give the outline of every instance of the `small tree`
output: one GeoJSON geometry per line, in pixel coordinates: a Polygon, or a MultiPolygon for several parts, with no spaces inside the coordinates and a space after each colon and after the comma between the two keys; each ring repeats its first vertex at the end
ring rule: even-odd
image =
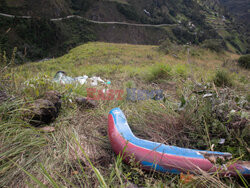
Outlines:
{"type": "Polygon", "coordinates": [[[246,55],[244,55],[239,58],[238,62],[240,66],[245,68],[248,69],[250,68],[250,54],[246,55]]]}

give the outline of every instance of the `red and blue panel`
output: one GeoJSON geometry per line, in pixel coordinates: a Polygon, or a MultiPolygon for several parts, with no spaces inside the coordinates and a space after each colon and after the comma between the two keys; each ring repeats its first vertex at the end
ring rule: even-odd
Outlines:
{"type": "Polygon", "coordinates": [[[189,149],[166,145],[161,143],[153,142],[137,138],[132,132],[128,124],[125,116],[120,108],[116,108],[110,111],[108,119],[108,130],[110,142],[113,149],[116,154],[123,154],[124,160],[128,162],[129,159],[133,156],[138,163],[139,161],[143,168],[149,170],[155,170],[161,172],[168,173],[181,174],[179,173],[184,172],[200,173],[202,170],[211,173],[217,172],[223,175],[235,175],[237,174],[236,170],[242,174],[248,176],[250,175],[250,168],[241,164],[234,164],[230,166],[223,166],[217,167],[204,157],[204,155],[224,156],[228,157],[232,155],[229,153],[218,152],[189,149]]]}

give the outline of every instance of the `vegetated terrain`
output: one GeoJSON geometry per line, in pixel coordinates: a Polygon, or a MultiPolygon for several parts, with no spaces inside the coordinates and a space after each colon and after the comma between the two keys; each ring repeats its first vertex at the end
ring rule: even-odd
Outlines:
{"type": "Polygon", "coordinates": [[[249,24],[250,20],[250,15],[249,8],[250,10],[250,5],[248,0],[220,0],[220,1],[228,10],[234,14],[239,18],[238,21],[240,21],[246,24],[249,24]]]}
{"type": "Polygon", "coordinates": [[[0,7],[0,12],[15,15],[23,15],[32,16],[32,20],[13,18],[0,17],[0,45],[1,51],[6,51],[9,58],[14,47],[17,47],[17,56],[16,61],[21,62],[25,62],[29,60],[37,60],[50,57],[56,57],[65,53],[70,49],[80,44],[90,41],[99,41],[120,43],[143,44],[149,44],[153,45],[162,43],[166,39],[179,44],[184,44],[188,43],[197,44],[206,44],[213,40],[222,44],[221,48],[238,53],[248,53],[249,45],[249,32],[245,26],[237,24],[235,17],[223,9],[217,1],[199,1],[173,0],[165,1],[159,0],[155,1],[151,0],[101,0],[103,1],[63,0],[31,1],[27,0],[20,1],[13,0],[1,0],[0,7]],[[115,21],[132,23],[151,24],[172,24],[172,26],[156,28],[132,26],[112,24],[91,24],[86,21],[79,19],[69,19],[52,23],[49,19],[54,18],[64,17],[72,14],[79,15],[91,20],[102,21],[115,21]]]}
{"type": "MultiPolygon", "coordinates": [[[[161,47],[153,46],[91,42],[73,49],[61,57],[42,62],[35,62],[17,66],[14,63],[15,50],[9,62],[2,54],[0,59],[1,63],[1,90],[10,98],[6,101],[0,101],[0,187],[44,186],[53,187],[127,187],[131,185],[150,187],[178,187],[182,186],[199,187],[248,187],[248,182],[243,178],[225,178],[203,172],[192,177],[190,181],[183,181],[179,175],[163,174],[142,171],[138,165],[131,160],[130,165],[123,164],[120,157],[115,156],[111,148],[107,133],[107,117],[110,110],[116,107],[120,107],[126,115],[128,122],[136,136],[149,140],[182,147],[229,152],[238,160],[249,160],[249,101],[249,70],[238,66],[238,55],[227,52],[217,53],[197,46],[163,45],[161,47]],[[97,85],[96,89],[109,89],[125,91],[123,100],[98,101],[98,107],[91,109],[85,109],[78,106],[74,100],[76,96],[86,96],[86,88],[90,88],[90,85],[55,84],[52,80],[56,72],[61,70],[73,77],[86,75],[91,76],[98,76],[111,81],[111,85],[97,85]],[[23,117],[23,113],[34,100],[41,98],[45,91],[56,90],[62,94],[62,106],[58,118],[48,126],[56,129],[51,132],[42,132],[40,128],[33,127],[23,117]],[[126,88],[149,89],[163,89],[165,98],[159,101],[153,99],[130,101],[126,99],[126,88]],[[220,143],[221,139],[225,139],[225,143],[220,143]],[[211,93],[210,97],[204,96],[211,93]]],[[[2,93],[0,99],[5,97],[2,93]]]]}

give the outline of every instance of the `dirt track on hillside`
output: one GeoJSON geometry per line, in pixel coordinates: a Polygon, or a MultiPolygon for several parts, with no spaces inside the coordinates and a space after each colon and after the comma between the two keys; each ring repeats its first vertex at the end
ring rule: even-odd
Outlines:
{"type": "MultiPolygon", "coordinates": [[[[119,22],[108,21],[108,22],[99,21],[91,20],[85,18],[77,15],[69,15],[69,16],[57,18],[53,18],[49,20],[53,22],[61,21],[67,19],[77,18],[78,19],[84,19],[89,22],[97,24],[101,24],[118,25],[126,25],[130,26],[145,27],[163,27],[176,26],[179,24],[160,24],[156,25],[150,24],[139,24],[135,23],[119,22]]],[[[0,13],[0,16],[11,18],[17,18],[28,19],[32,19],[32,17],[30,16],[19,16],[13,15],[2,13],[0,13]]]]}

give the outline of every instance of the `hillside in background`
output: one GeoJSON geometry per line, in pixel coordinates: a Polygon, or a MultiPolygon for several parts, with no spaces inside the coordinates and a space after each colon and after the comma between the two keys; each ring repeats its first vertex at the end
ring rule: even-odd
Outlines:
{"type": "Polygon", "coordinates": [[[26,15],[36,17],[48,18],[65,16],[73,13],[74,9],[76,11],[80,9],[85,10],[88,6],[90,1],[80,0],[44,0],[40,1],[26,0],[0,0],[0,10],[3,12],[18,15],[26,15]]]}
{"type": "Polygon", "coordinates": [[[238,20],[245,23],[246,24],[250,24],[250,4],[249,0],[220,0],[221,4],[225,6],[228,10],[229,11],[238,17],[238,20]]]}
{"type": "Polygon", "coordinates": [[[17,57],[21,61],[34,60],[61,55],[73,47],[88,41],[99,41],[120,43],[143,44],[159,44],[168,39],[172,42],[180,44],[185,44],[189,43],[197,45],[202,45],[205,43],[219,43],[223,49],[239,53],[247,53],[249,48],[249,36],[247,28],[243,25],[238,25],[233,16],[224,9],[218,0],[207,1],[201,0],[170,0],[166,1],[162,0],[104,0],[100,1],[94,0],[46,0],[42,1],[20,0],[0,0],[0,12],[8,14],[31,16],[30,20],[8,18],[0,16],[0,45],[1,51],[6,51],[9,57],[14,47],[18,47],[17,57]],[[56,18],[65,17],[69,15],[79,15],[90,20],[106,22],[109,21],[146,24],[170,24],[169,26],[163,27],[142,27],[127,25],[90,23],[83,19],[74,18],[55,22],[50,21],[51,18],[56,18]]]}

